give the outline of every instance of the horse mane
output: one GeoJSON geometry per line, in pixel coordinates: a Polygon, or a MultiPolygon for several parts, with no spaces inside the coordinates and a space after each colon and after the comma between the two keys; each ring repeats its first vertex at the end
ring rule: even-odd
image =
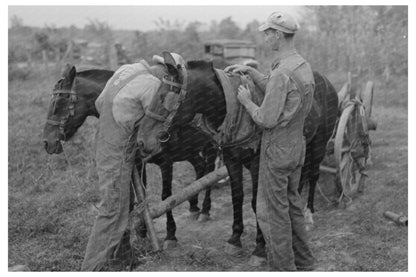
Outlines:
{"type": "Polygon", "coordinates": [[[101,69],[89,69],[91,70],[87,70],[81,71],[76,73],[76,77],[81,78],[88,79],[88,80],[107,81],[114,73],[114,71],[101,69]]]}
{"type": "MultiPolygon", "coordinates": [[[[111,77],[114,73],[114,71],[99,69],[92,69],[88,70],[82,71],[76,73],[76,79],[78,79],[77,83],[81,82],[85,85],[96,88],[95,89],[95,90],[101,92],[107,82],[111,77]]],[[[84,91],[86,92],[90,92],[91,90],[89,89],[84,91]]]]}
{"type": "Polygon", "coordinates": [[[211,61],[197,60],[191,60],[193,61],[188,61],[187,64],[188,69],[198,69],[202,70],[207,69],[213,70],[213,64],[211,61]]]}

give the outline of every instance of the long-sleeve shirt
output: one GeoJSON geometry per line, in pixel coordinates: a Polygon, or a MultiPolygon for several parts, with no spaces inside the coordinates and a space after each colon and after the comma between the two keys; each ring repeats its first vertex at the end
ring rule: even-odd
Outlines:
{"type": "MultiPolygon", "coordinates": [[[[278,67],[284,67],[290,70],[295,70],[297,75],[303,80],[313,80],[313,76],[311,76],[310,68],[306,64],[304,59],[294,51],[282,57],[280,57],[273,63],[270,75],[266,76],[259,74],[250,74],[256,84],[265,94],[264,99],[260,107],[251,101],[247,101],[244,105],[256,123],[262,127],[268,129],[273,128],[277,126],[281,127],[285,127],[297,113],[302,106],[302,98],[294,81],[280,71],[278,67]]],[[[306,103],[309,111],[312,100],[312,96],[314,87],[314,82],[305,82],[305,95],[308,95],[306,103]]]]}
{"type": "Polygon", "coordinates": [[[161,81],[150,73],[146,67],[141,62],[133,64],[124,65],[118,69],[109,81],[101,94],[97,99],[95,103],[98,112],[101,113],[102,102],[107,91],[113,88],[109,88],[109,86],[116,86],[128,79],[132,79],[121,88],[113,100],[112,108],[112,112],[115,122],[120,126],[129,132],[133,131],[135,122],[145,115],[145,109],[158,89],[161,83],[161,81]]]}

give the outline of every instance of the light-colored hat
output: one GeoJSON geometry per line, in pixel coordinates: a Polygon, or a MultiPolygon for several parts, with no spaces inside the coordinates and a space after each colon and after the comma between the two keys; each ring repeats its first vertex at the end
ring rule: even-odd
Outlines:
{"type": "MultiPolygon", "coordinates": [[[[179,54],[171,52],[170,54],[171,54],[177,65],[181,64],[179,65],[185,66],[186,64],[185,60],[179,54]]],[[[164,58],[158,55],[154,55],[152,58],[152,61],[156,63],[163,64],[165,64],[164,59],[164,58]]]]}
{"type": "Polygon", "coordinates": [[[259,31],[264,31],[270,28],[275,29],[281,31],[285,33],[294,33],[298,30],[299,26],[296,21],[291,15],[279,11],[277,12],[273,12],[267,19],[265,23],[258,28],[259,31]]]}

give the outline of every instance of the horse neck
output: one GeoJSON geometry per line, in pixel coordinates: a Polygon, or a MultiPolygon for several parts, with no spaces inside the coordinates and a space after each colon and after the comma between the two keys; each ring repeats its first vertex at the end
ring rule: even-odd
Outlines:
{"type": "Polygon", "coordinates": [[[96,86],[92,86],[87,82],[82,81],[81,78],[78,80],[74,80],[76,81],[75,86],[71,89],[76,93],[77,97],[77,102],[75,105],[75,115],[69,118],[65,128],[66,130],[66,140],[70,140],[79,128],[85,121],[88,116],[94,116],[98,118],[99,114],[95,107],[95,101],[102,91],[96,86]]]}
{"type": "Polygon", "coordinates": [[[102,83],[96,84],[88,80],[80,78],[77,82],[75,88],[74,88],[78,97],[78,101],[83,102],[84,104],[84,109],[81,111],[83,115],[85,112],[85,117],[92,116],[99,118],[99,114],[95,106],[95,102],[98,97],[101,93],[106,83],[102,83]]]}
{"type": "Polygon", "coordinates": [[[195,90],[196,93],[194,94],[195,112],[203,114],[210,125],[216,129],[221,125],[224,120],[226,113],[226,104],[224,92],[222,88],[221,84],[213,71],[212,74],[207,74],[196,80],[197,86],[199,83],[200,88],[195,90]]]}

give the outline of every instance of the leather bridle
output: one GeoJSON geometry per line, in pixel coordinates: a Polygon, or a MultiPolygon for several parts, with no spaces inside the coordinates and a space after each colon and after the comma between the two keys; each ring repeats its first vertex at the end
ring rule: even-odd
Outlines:
{"type": "Polygon", "coordinates": [[[170,135],[169,130],[172,124],[172,121],[176,114],[180,106],[184,100],[186,96],[187,90],[187,83],[188,75],[185,66],[181,65],[182,70],[183,74],[183,83],[178,83],[173,80],[173,77],[170,81],[168,75],[164,76],[161,81],[165,84],[170,85],[169,92],[174,92],[180,95],[167,116],[160,115],[150,110],[150,108],[146,110],[145,114],[149,117],[153,119],[163,123],[163,129],[162,133],[166,134],[159,137],[160,142],[166,142],[170,139],[170,135]],[[178,92],[175,92],[175,88],[178,92]]]}
{"type": "Polygon", "coordinates": [[[58,137],[57,141],[65,141],[65,132],[64,128],[68,121],[70,117],[75,115],[75,103],[77,102],[78,98],[76,93],[73,89],[73,87],[72,86],[70,91],[66,90],[56,89],[53,90],[52,95],[51,103],[53,102],[55,98],[60,96],[61,95],[69,95],[68,103],[67,108],[67,113],[65,113],[62,117],[57,120],[53,120],[49,118],[47,118],[47,124],[49,124],[55,126],[59,126],[59,133],[60,137],[58,137]]]}

